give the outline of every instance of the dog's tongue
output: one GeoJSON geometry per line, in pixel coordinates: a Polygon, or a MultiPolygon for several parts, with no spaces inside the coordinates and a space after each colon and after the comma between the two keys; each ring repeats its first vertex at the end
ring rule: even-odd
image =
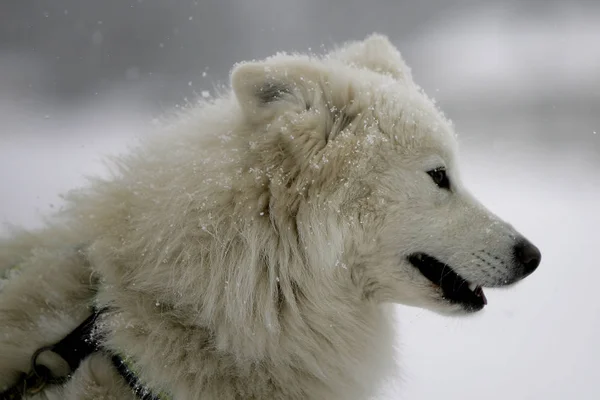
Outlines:
{"type": "Polygon", "coordinates": [[[483,301],[484,305],[487,305],[487,299],[485,295],[481,286],[477,286],[474,292],[476,295],[480,297],[483,301]]]}

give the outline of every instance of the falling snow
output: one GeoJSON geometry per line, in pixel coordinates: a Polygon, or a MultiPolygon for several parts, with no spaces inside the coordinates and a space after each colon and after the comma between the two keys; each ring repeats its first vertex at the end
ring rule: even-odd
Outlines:
{"type": "MultiPolygon", "coordinates": [[[[571,131],[567,136],[557,128],[539,128],[544,133],[538,141],[532,139],[536,130],[518,130],[536,123],[536,116],[511,115],[499,121],[495,113],[480,115],[466,107],[476,98],[487,101],[497,97],[504,110],[519,108],[518,100],[508,88],[524,85],[523,94],[540,101],[550,90],[536,91],[535,82],[547,83],[550,72],[540,73],[538,81],[525,66],[545,54],[542,46],[530,53],[524,52],[540,34],[533,25],[533,36],[515,20],[504,26],[501,20],[492,20],[490,24],[475,24],[476,18],[498,18],[495,13],[482,15],[464,9],[464,16],[420,38],[418,34],[408,56],[427,61],[435,54],[440,54],[442,69],[431,67],[419,75],[430,79],[430,85],[446,85],[439,92],[440,102],[453,103],[459,118],[468,137],[461,152],[465,176],[486,204],[511,220],[546,250],[542,271],[521,286],[509,291],[491,291],[491,303],[486,315],[458,323],[419,310],[402,308],[403,327],[403,363],[411,377],[406,384],[406,398],[438,399],[456,383],[462,373],[455,368],[457,358],[482,386],[499,380],[485,368],[475,368],[483,352],[496,373],[504,366],[492,360],[504,360],[512,366],[504,378],[512,384],[498,386],[498,393],[487,394],[492,399],[510,398],[509,393],[520,393],[525,388],[536,398],[561,399],[575,393],[596,399],[594,341],[600,331],[595,310],[589,301],[589,293],[595,293],[595,283],[600,276],[588,253],[568,251],[571,241],[583,248],[593,248],[599,221],[596,212],[600,183],[594,171],[598,165],[597,146],[587,149],[594,157],[579,154],[571,131]],[[561,136],[570,138],[567,145],[557,149],[552,142],[561,136]],[[573,366],[567,376],[553,367],[557,364],[573,366]],[[459,39],[466,45],[448,52],[448,44],[459,39]],[[556,328],[557,319],[565,326],[578,326],[576,330],[556,328]],[[570,154],[578,154],[562,164],[567,146],[570,154]],[[524,150],[519,146],[528,140],[535,144],[524,150]],[[430,385],[432,375],[445,384],[430,385]],[[487,59],[503,61],[484,65],[487,59]],[[410,397],[413,392],[430,394],[410,397]],[[469,56],[468,62],[454,62],[469,56]],[[572,266],[566,275],[564,265],[572,266]],[[519,133],[508,138],[511,131],[519,133]]],[[[59,201],[52,194],[84,182],[75,179],[78,174],[94,174],[104,170],[96,163],[98,155],[124,151],[128,135],[145,132],[147,123],[158,125],[160,120],[143,115],[144,123],[127,119],[136,117],[136,111],[126,103],[104,104],[100,95],[92,110],[73,106],[35,111],[39,126],[27,119],[19,120],[6,108],[0,108],[2,118],[10,121],[11,140],[3,140],[0,146],[0,166],[5,173],[0,179],[2,218],[11,222],[35,225],[40,214],[59,201]],[[41,145],[32,147],[27,138],[38,133],[41,145]],[[12,174],[24,161],[28,167],[12,174]]],[[[580,58],[561,57],[547,70],[591,71],[591,78],[572,72],[567,75],[596,84],[597,52],[593,46],[577,43],[586,53],[571,45],[567,54],[580,58]]],[[[110,23],[90,19],[90,29],[83,36],[84,44],[98,53],[110,39],[107,28],[110,23]]],[[[552,27],[554,37],[598,37],[589,33],[594,25],[574,29],[572,35],[563,35],[559,25],[550,23],[538,25],[552,27]]],[[[595,141],[589,133],[589,124],[578,125],[575,118],[565,115],[560,120],[575,126],[579,140],[595,141]]],[[[140,69],[125,64],[116,69],[119,79],[137,80],[141,75],[140,69]]],[[[215,159],[207,158],[192,167],[201,175],[203,166],[216,164],[215,159]]],[[[157,54],[164,58],[165,43],[150,42],[157,54]]],[[[223,145],[235,139],[230,132],[218,138],[223,145]]],[[[208,221],[202,221],[201,229],[209,235],[213,228],[208,221]]],[[[74,19],[75,13],[64,10],[62,21],[74,19]]],[[[262,181],[268,172],[255,170],[256,181],[262,181]]],[[[316,169],[336,159],[322,158],[316,169]]],[[[171,51],[174,42],[167,36],[162,36],[171,51]]],[[[376,136],[367,135],[364,141],[373,145],[376,136]]],[[[554,101],[553,110],[563,107],[556,99],[543,99],[554,101]]],[[[58,16],[45,11],[42,17],[54,19],[58,16]]],[[[211,98],[210,91],[202,90],[201,98],[211,98]]],[[[187,188],[187,198],[193,198],[194,190],[187,188]]],[[[339,260],[336,267],[348,267],[339,260]]],[[[565,85],[559,76],[554,82],[565,85]]],[[[228,182],[224,180],[218,184],[227,187],[228,182]]]]}

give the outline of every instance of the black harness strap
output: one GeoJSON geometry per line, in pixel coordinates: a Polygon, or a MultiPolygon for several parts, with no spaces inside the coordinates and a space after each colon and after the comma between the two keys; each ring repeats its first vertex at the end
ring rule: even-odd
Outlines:
{"type": "Polygon", "coordinates": [[[117,369],[118,373],[123,377],[129,386],[136,395],[140,400],[160,400],[160,397],[156,396],[141,383],[136,374],[131,371],[123,359],[119,356],[115,354],[111,358],[113,366],[117,369]]]}
{"type": "Polygon", "coordinates": [[[86,357],[99,350],[98,343],[92,336],[96,321],[102,312],[102,310],[95,310],[92,314],[74,330],[59,342],[49,348],[49,350],[59,355],[69,364],[71,371],[75,371],[86,357]]]}
{"type": "MultiPolygon", "coordinates": [[[[31,373],[23,374],[15,385],[0,394],[0,400],[20,400],[24,397],[42,391],[47,385],[62,384],[66,382],[86,357],[102,349],[98,342],[93,335],[96,322],[104,310],[98,310],[94,309],[92,314],[76,328],[58,343],[38,349],[31,358],[31,373]],[[47,367],[36,362],[39,356],[45,351],[50,351],[62,357],[69,365],[71,373],[63,377],[55,377],[47,367]]],[[[139,380],[120,357],[112,354],[112,363],[120,374],[140,400],[159,400],[160,398],[153,395],[139,380]]]]}
{"type": "Polygon", "coordinates": [[[75,329],[64,338],[56,344],[43,347],[37,350],[33,355],[31,359],[31,371],[27,374],[22,374],[19,380],[15,385],[4,392],[0,393],[0,400],[16,400],[21,399],[25,396],[40,392],[46,385],[61,384],[67,381],[71,376],[55,377],[47,367],[38,363],[38,359],[41,354],[47,351],[54,352],[65,360],[69,365],[71,372],[75,371],[83,359],[98,350],[98,346],[96,342],[92,337],[92,333],[96,321],[101,312],[96,310],[75,329]]]}

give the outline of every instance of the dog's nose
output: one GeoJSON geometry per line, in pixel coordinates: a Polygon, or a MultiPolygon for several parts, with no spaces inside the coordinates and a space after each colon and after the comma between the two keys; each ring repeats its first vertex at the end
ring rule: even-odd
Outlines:
{"type": "Polygon", "coordinates": [[[538,248],[531,243],[525,239],[523,239],[515,245],[514,250],[515,257],[517,261],[523,265],[524,269],[524,276],[531,274],[539,266],[541,259],[541,254],[538,248]]]}

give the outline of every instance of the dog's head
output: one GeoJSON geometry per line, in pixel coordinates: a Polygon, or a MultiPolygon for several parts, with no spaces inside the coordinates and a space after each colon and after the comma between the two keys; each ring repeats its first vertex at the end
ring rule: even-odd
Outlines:
{"type": "Polygon", "coordinates": [[[515,230],[478,203],[462,185],[456,161],[456,142],[452,126],[416,84],[399,53],[385,37],[374,35],[361,42],[351,43],[321,59],[298,56],[279,55],[265,61],[238,65],[232,74],[232,86],[255,146],[250,157],[268,176],[269,210],[273,224],[281,230],[293,225],[299,246],[314,269],[338,271],[331,276],[345,274],[365,299],[395,302],[427,308],[443,313],[460,313],[481,310],[487,302],[482,287],[498,287],[514,283],[533,272],[540,262],[540,251],[515,230]]]}

